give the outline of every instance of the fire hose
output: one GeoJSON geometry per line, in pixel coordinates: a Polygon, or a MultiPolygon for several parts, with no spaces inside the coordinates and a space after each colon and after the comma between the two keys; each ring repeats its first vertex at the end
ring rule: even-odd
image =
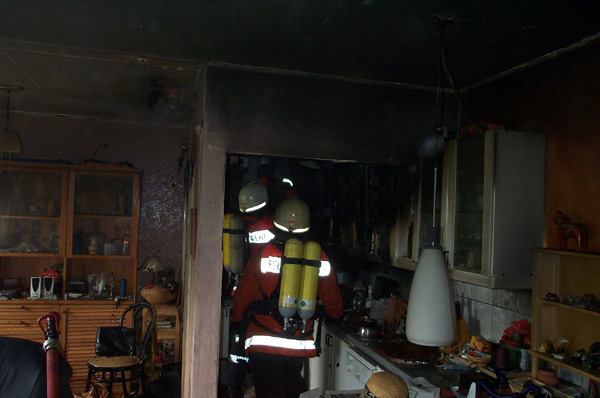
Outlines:
{"type": "Polygon", "coordinates": [[[60,353],[62,348],[58,338],[60,333],[59,326],[60,319],[60,314],[56,312],[50,312],[38,318],[38,324],[46,339],[43,345],[44,350],[46,354],[46,366],[47,388],[47,398],[59,398],[60,394],[59,389],[59,370],[58,362],[60,353]],[[46,327],[44,330],[43,322],[46,321],[46,327]]]}

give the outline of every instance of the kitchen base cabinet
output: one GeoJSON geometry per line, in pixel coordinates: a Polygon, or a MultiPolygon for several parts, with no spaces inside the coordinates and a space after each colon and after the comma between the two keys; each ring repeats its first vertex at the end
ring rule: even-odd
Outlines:
{"type": "Polygon", "coordinates": [[[538,350],[546,340],[554,342],[563,335],[570,340],[569,352],[573,353],[579,350],[587,352],[591,345],[599,341],[598,331],[600,330],[600,313],[590,310],[563,303],[544,299],[549,292],[565,299],[572,297],[581,297],[585,294],[597,294],[600,277],[600,255],[596,255],[547,249],[534,249],[534,280],[532,296],[532,334],[530,355],[532,355],[532,375],[536,374],[540,366],[539,361],[549,362],[553,368],[563,368],[593,380],[600,383],[600,376],[573,360],[562,361],[538,350]]]}
{"type": "MultiPolygon", "coordinates": [[[[117,307],[114,302],[84,301],[79,302],[58,300],[52,301],[13,300],[0,304],[0,335],[11,337],[23,338],[43,343],[45,338],[37,323],[38,318],[50,312],[58,312],[61,317],[59,326],[60,332],[59,338],[67,360],[72,367],[73,375],[70,381],[72,391],[79,394],[84,392],[87,374],[87,360],[94,356],[96,333],[98,326],[117,326],[121,315],[125,308],[134,302],[123,302],[117,307]]],[[[120,386],[114,386],[115,396],[120,396],[120,386]]]]}
{"type": "MultiPolygon", "coordinates": [[[[305,362],[309,365],[305,367],[305,378],[308,389],[311,390],[319,388],[323,391],[329,389],[329,379],[331,355],[331,347],[326,343],[331,340],[330,334],[327,330],[326,326],[323,325],[321,333],[321,351],[319,356],[310,358],[305,362]]],[[[315,329],[317,328],[319,320],[315,320],[315,329]]],[[[316,331],[315,333],[315,339],[316,337],[316,331]]]]}
{"type": "Polygon", "coordinates": [[[321,335],[321,352],[320,356],[308,359],[308,381],[307,383],[309,390],[320,388],[323,390],[344,390],[346,374],[347,351],[350,344],[345,340],[335,333],[325,325],[323,325],[321,335]]]}
{"type": "Polygon", "coordinates": [[[346,390],[347,364],[347,354],[350,344],[338,335],[331,333],[331,343],[332,347],[331,354],[331,362],[330,385],[331,390],[346,390]]]}

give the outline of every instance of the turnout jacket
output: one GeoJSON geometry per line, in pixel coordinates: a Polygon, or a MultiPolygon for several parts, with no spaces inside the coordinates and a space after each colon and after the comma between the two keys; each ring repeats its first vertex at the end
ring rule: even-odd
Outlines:
{"type": "MultiPolygon", "coordinates": [[[[282,254],[282,249],[272,242],[264,246],[260,254],[253,254],[247,264],[242,276],[238,287],[234,295],[232,322],[242,322],[251,304],[273,297],[273,292],[279,288],[282,254]]],[[[306,329],[307,333],[303,335],[301,330],[297,330],[294,334],[284,333],[282,325],[276,316],[267,314],[262,313],[251,313],[246,335],[245,344],[246,353],[256,352],[301,357],[316,357],[316,349],[312,331],[313,319],[308,320],[306,329]]],[[[317,297],[323,304],[326,314],[333,319],[340,319],[343,315],[343,306],[341,292],[334,272],[325,253],[321,250],[321,263],[318,281],[317,297]]],[[[271,304],[271,313],[278,311],[276,298],[271,304]]]]}

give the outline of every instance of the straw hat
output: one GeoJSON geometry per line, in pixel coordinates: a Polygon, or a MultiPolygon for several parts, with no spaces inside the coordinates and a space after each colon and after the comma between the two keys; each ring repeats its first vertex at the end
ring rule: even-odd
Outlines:
{"type": "Polygon", "coordinates": [[[391,373],[383,371],[372,374],[368,380],[362,393],[359,398],[408,398],[408,390],[407,385],[401,377],[391,373]]]}

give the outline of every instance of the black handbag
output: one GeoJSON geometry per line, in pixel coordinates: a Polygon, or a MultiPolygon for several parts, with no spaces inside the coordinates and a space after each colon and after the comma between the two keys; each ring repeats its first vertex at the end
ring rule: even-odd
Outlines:
{"type": "Polygon", "coordinates": [[[135,334],[133,329],[125,327],[115,326],[117,327],[99,327],[97,331],[95,346],[95,353],[99,356],[123,356],[134,355],[135,343],[135,334]]]}

